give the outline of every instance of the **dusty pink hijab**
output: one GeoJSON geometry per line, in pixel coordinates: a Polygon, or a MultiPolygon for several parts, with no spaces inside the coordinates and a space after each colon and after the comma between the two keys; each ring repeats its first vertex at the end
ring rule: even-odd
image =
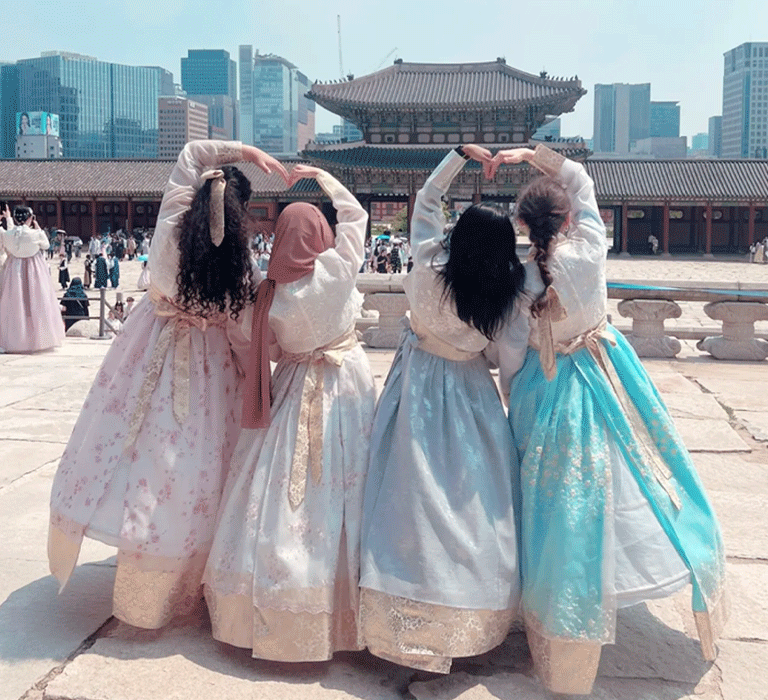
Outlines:
{"type": "Polygon", "coordinates": [[[299,202],[288,205],[278,217],[273,245],[266,278],[258,286],[254,309],[250,350],[246,374],[243,401],[242,426],[249,429],[267,427],[270,422],[271,396],[268,340],[269,336],[268,319],[277,283],[291,283],[313,272],[316,256],[335,245],[334,235],[325,218],[318,208],[308,203],[299,202]]]}

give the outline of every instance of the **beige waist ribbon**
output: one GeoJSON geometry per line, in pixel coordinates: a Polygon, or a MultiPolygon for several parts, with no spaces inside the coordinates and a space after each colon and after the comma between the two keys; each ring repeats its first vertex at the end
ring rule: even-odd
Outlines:
{"type": "Polygon", "coordinates": [[[614,347],[617,343],[612,332],[608,328],[604,317],[597,326],[566,342],[553,343],[551,325],[547,323],[549,332],[544,332],[543,337],[549,340],[550,347],[547,353],[543,344],[538,348],[542,365],[546,376],[545,358],[553,364],[551,380],[556,374],[556,353],[567,355],[584,348],[588,350],[606,376],[615,394],[634,433],[642,460],[651,470],[655,479],[667,494],[677,510],[682,509],[682,502],[672,481],[672,473],[659,451],[635,405],[627,393],[601,340],[608,340],[614,347]]]}
{"type": "Polygon", "coordinates": [[[410,327],[417,337],[419,349],[429,353],[451,361],[466,362],[478,357],[482,351],[467,351],[460,349],[441,339],[428,328],[420,322],[418,318],[412,312],[410,319],[410,327]]]}
{"type": "Polygon", "coordinates": [[[208,318],[186,312],[174,302],[154,289],[150,288],[150,298],[155,308],[155,315],[169,319],[160,333],[152,353],[139,394],[137,404],[132,416],[124,448],[130,447],[134,443],[148,411],[150,400],[159,379],[171,341],[175,339],[173,363],[172,394],[172,406],[175,419],[181,425],[188,419],[190,407],[190,371],[191,343],[190,330],[194,327],[204,332],[207,328],[215,326],[222,327],[226,324],[226,315],[218,313],[208,318]]]}
{"type": "Polygon", "coordinates": [[[353,326],[341,336],[322,347],[307,353],[283,353],[282,359],[292,362],[308,364],[302,391],[299,419],[290,475],[288,497],[292,510],[296,510],[305,498],[308,473],[310,468],[314,484],[319,484],[322,474],[323,418],[324,362],[340,368],[347,352],[356,347],[358,343],[355,327],[353,326]]]}

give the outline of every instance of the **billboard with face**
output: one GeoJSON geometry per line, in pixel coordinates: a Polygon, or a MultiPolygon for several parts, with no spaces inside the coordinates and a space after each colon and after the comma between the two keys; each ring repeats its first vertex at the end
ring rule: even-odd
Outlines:
{"type": "Polygon", "coordinates": [[[21,136],[30,135],[38,135],[45,134],[53,136],[59,136],[59,115],[47,112],[18,112],[16,115],[16,123],[17,135],[21,136]]]}

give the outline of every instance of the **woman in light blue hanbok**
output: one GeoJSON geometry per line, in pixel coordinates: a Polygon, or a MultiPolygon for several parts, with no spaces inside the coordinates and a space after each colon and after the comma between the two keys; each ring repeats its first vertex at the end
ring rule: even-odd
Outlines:
{"type": "Polygon", "coordinates": [[[373,654],[418,669],[448,673],[453,658],[480,654],[502,642],[517,615],[519,599],[519,569],[509,465],[515,453],[504,410],[483,352],[504,320],[523,285],[523,268],[515,252],[515,236],[508,213],[492,205],[478,204],[465,211],[450,234],[449,251],[446,247],[441,199],[468,157],[490,164],[490,152],[470,144],[447,155],[417,195],[412,221],[411,241],[414,266],[403,284],[411,308],[410,327],[405,331],[379,401],[372,431],[370,457],[364,504],[361,564],[361,619],[364,641],[373,654]]]}
{"type": "Polygon", "coordinates": [[[536,671],[551,691],[580,694],[591,692],[603,644],[614,643],[617,608],[668,595],[691,582],[692,605],[705,658],[715,658],[714,643],[725,621],[724,551],[718,522],[688,453],[663,402],[631,346],[606,322],[605,231],[595,200],[593,183],[582,166],[540,145],[535,149],[513,149],[496,154],[490,174],[501,164],[527,161],[547,175],[532,181],[519,196],[514,220],[533,242],[526,269],[526,295],[534,303],[520,311],[530,319],[530,346],[525,350],[526,327],[508,322],[498,341],[502,384],[509,387],[509,420],[519,454],[514,481],[520,480],[522,610],[536,671]]]}

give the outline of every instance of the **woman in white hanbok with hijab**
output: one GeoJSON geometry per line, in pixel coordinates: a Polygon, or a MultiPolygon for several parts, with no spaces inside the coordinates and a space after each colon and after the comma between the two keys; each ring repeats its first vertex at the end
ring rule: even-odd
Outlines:
{"type": "Polygon", "coordinates": [[[335,237],[319,208],[305,203],[290,204],[279,216],[266,278],[259,287],[251,330],[251,352],[244,396],[243,426],[224,494],[204,581],[215,639],[250,650],[254,657],[280,661],[317,661],[330,659],[335,651],[361,649],[358,631],[358,598],[360,531],[369,439],[375,403],[375,386],[367,358],[356,338],[355,321],[361,312],[362,296],[356,289],[357,275],[363,261],[367,214],[354,197],[330,173],[300,164],[291,172],[291,182],[313,176],[331,199],[337,213],[335,237]],[[269,385],[269,352],[278,363],[269,385]]]}

